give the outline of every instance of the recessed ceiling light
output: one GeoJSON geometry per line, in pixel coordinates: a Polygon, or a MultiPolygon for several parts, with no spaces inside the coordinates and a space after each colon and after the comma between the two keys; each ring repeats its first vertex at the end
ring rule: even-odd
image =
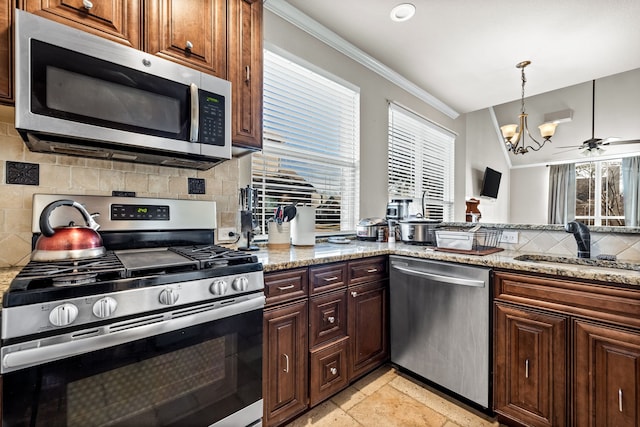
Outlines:
{"type": "Polygon", "coordinates": [[[390,13],[390,17],[393,21],[400,22],[406,21],[412,18],[415,14],[416,8],[413,4],[409,3],[403,3],[394,7],[390,13]]]}

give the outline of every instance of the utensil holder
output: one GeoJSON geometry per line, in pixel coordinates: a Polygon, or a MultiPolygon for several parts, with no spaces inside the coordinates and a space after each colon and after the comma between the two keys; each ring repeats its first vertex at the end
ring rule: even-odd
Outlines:
{"type": "Polygon", "coordinates": [[[272,248],[286,248],[290,247],[291,233],[291,229],[290,222],[284,222],[280,223],[274,222],[268,222],[268,246],[272,248]]]}

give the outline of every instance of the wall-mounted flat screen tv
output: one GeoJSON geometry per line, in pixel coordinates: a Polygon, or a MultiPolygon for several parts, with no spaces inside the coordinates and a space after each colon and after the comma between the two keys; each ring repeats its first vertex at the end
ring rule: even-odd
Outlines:
{"type": "Polygon", "coordinates": [[[497,198],[502,173],[488,167],[486,167],[482,183],[480,195],[481,196],[492,198],[497,198]]]}

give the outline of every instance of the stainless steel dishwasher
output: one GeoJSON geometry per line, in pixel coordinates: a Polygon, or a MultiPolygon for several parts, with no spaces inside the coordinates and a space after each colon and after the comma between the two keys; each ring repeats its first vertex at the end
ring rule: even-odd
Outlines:
{"type": "Polygon", "coordinates": [[[489,408],[489,379],[490,279],[491,269],[478,267],[399,256],[390,256],[390,325],[391,362],[459,395],[485,408],[489,408]]]}

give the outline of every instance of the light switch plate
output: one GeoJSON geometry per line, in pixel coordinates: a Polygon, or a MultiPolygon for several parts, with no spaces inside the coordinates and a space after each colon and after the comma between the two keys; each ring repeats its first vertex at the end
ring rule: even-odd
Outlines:
{"type": "Polygon", "coordinates": [[[518,232],[516,231],[503,231],[500,239],[500,243],[518,244],[518,232]]]}

